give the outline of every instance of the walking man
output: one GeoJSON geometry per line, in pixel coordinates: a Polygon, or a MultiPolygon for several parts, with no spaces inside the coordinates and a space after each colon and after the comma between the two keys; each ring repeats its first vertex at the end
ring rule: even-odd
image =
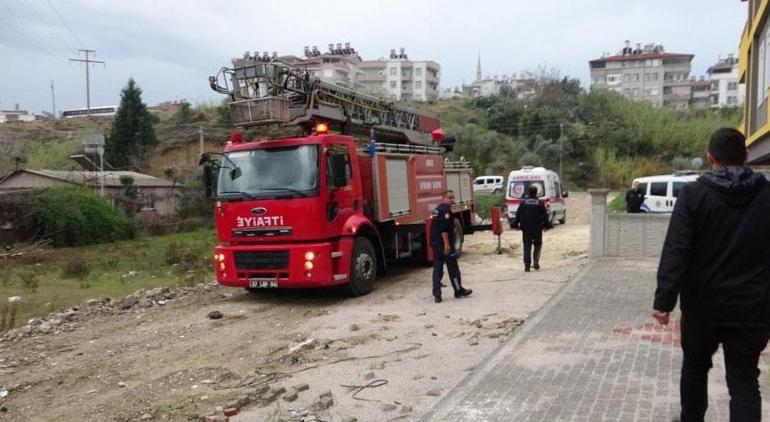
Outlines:
{"type": "Polygon", "coordinates": [[[472,293],[472,289],[466,289],[462,287],[460,270],[457,262],[458,256],[455,247],[454,219],[451,208],[455,197],[453,191],[449,190],[443,194],[442,202],[438,206],[432,222],[430,238],[433,257],[433,296],[436,303],[442,303],[441,285],[444,264],[446,264],[451,284],[456,298],[466,297],[472,293]]]}
{"type": "Polygon", "coordinates": [[[631,190],[627,191],[625,198],[626,202],[626,209],[627,213],[642,213],[641,207],[643,204],[645,199],[645,195],[639,187],[639,183],[634,180],[631,190]]]}
{"type": "Polygon", "coordinates": [[[730,396],[730,422],[757,422],[761,420],[761,400],[758,382],[758,360],[761,352],[766,346],[770,331],[770,185],[763,176],[744,166],[747,156],[744,136],[733,128],[718,129],[711,137],[707,155],[711,171],[681,189],[673,211],[659,266],[652,316],[661,324],[666,325],[679,297],[682,314],[681,327],[683,358],[680,385],[682,422],[703,421],[708,402],[707,379],[713,356],[721,343],[724,354],[727,384],[730,396]]]}
{"type": "Polygon", "coordinates": [[[514,226],[518,225],[522,232],[524,248],[524,254],[523,259],[525,267],[525,272],[530,272],[530,267],[534,260],[534,269],[539,271],[540,267],[539,263],[542,245],[542,235],[544,229],[550,229],[551,227],[547,211],[544,205],[537,197],[538,189],[534,184],[528,187],[527,196],[518,207],[514,221],[514,226]],[[534,254],[531,248],[534,246],[534,254]]]}

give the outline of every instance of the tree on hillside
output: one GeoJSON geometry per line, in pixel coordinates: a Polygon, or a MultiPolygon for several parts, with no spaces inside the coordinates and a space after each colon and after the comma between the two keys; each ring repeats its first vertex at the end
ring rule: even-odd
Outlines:
{"type": "Polygon", "coordinates": [[[131,77],[121,94],[121,102],[112,125],[110,133],[106,140],[105,151],[105,157],[115,168],[133,168],[140,169],[144,167],[148,155],[153,147],[157,145],[157,140],[153,124],[153,119],[146,106],[141,99],[141,90],[131,77]]]}

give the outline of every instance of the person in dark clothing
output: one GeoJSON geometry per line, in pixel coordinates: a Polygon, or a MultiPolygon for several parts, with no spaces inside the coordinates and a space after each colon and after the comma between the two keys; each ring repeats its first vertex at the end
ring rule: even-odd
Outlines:
{"type": "Polygon", "coordinates": [[[642,211],[641,207],[643,204],[645,199],[645,195],[639,187],[639,182],[634,182],[631,190],[627,191],[625,198],[626,204],[626,209],[627,213],[641,213],[642,211]]]}
{"type": "Polygon", "coordinates": [[[436,303],[442,302],[441,291],[444,265],[446,264],[450,281],[454,290],[454,294],[456,298],[466,297],[472,293],[472,289],[466,289],[462,287],[461,276],[457,261],[458,255],[455,246],[454,219],[451,208],[454,201],[454,192],[449,190],[444,193],[442,201],[438,206],[432,220],[430,237],[433,256],[433,295],[436,303]]]}
{"type": "Polygon", "coordinates": [[[765,177],[744,166],[747,155],[744,136],[735,129],[725,128],[716,131],[710,139],[708,157],[711,171],[681,189],[673,211],[658,270],[652,316],[661,324],[668,324],[671,313],[680,297],[683,361],[680,384],[682,422],[703,421],[708,402],[707,379],[712,363],[712,356],[721,343],[724,353],[727,383],[730,395],[730,421],[752,422],[761,420],[761,400],[758,382],[758,359],[770,336],[770,215],[770,186],[765,177]]]}
{"type": "Polygon", "coordinates": [[[544,205],[537,197],[538,190],[536,186],[532,185],[528,188],[527,197],[523,199],[516,212],[514,220],[514,227],[519,227],[522,232],[524,251],[523,259],[526,273],[530,271],[530,267],[534,260],[534,269],[539,270],[540,268],[539,262],[542,246],[542,234],[544,229],[550,229],[551,227],[547,211],[544,205]],[[534,253],[532,250],[534,245],[534,253]]]}

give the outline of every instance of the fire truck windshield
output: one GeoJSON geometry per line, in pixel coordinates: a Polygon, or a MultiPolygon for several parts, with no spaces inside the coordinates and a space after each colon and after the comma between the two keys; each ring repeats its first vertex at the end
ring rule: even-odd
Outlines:
{"type": "Polygon", "coordinates": [[[217,196],[221,199],[246,197],[252,199],[305,197],[316,195],[319,189],[319,145],[300,145],[288,147],[265,148],[227,153],[227,158],[220,171],[218,182],[217,196]],[[232,178],[232,165],[238,166],[240,175],[232,178]]]}

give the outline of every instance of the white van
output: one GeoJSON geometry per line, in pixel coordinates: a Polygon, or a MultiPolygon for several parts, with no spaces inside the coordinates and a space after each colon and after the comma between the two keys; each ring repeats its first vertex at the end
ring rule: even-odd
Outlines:
{"type": "Polygon", "coordinates": [[[504,176],[480,176],[475,178],[473,188],[474,193],[489,193],[496,194],[503,191],[504,187],[504,176]]]}
{"type": "Polygon", "coordinates": [[[643,212],[650,213],[668,213],[672,212],[681,187],[687,184],[695,181],[699,177],[697,173],[691,172],[684,172],[671,175],[665,175],[651,176],[634,179],[638,184],[645,196],[645,200],[641,208],[643,212]]]}
{"type": "Polygon", "coordinates": [[[507,216],[512,229],[513,227],[513,222],[517,210],[529,187],[535,185],[538,190],[538,198],[543,201],[549,214],[551,223],[557,221],[561,224],[565,224],[567,211],[564,198],[568,197],[568,192],[564,191],[560,181],[559,175],[555,172],[541,167],[534,167],[526,166],[519,170],[513,171],[509,174],[506,192],[507,216]]]}

